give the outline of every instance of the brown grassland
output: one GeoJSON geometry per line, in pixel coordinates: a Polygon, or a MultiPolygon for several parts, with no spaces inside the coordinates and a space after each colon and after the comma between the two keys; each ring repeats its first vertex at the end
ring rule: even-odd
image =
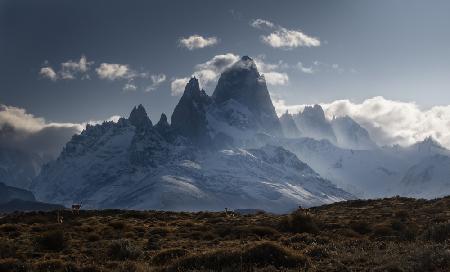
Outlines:
{"type": "Polygon", "coordinates": [[[57,212],[14,213],[0,218],[0,271],[159,271],[450,271],[450,197],[427,201],[395,197],[376,200],[359,200],[337,203],[295,212],[288,215],[276,215],[264,213],[253,215],[238,215],[222,212],[197,212],[129,211],[123,210],[81,211],[80,215],[74,215],[69,211],[63,211],[64,220],[62,224],[57,223],[57,212]]]}

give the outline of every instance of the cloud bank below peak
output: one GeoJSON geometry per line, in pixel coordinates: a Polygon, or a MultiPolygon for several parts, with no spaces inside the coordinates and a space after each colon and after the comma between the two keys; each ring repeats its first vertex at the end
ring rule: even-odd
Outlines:
{"type": "MultiPolygon", "coordinates": [[[[356,103],[349,100],[337,100],[330,103],[324,103],[320,104],[323,108],[328,118],[347,116],[351,117],[363,127],[367,129],[373,140],[382,146],[387,145],[399,144],[405,146],[413,144],[430,136],[434,138],[444,146],[450,149],[450,109],[450,105],[446,106],[437,106],[427,109],[423,109],[414,102],[404,102],[385,99],[382,95],[364,100],[360,103],[356,103]]],[[[283,113],[287,110],[292,113],[302,111],[306,105],[287,105],[285,101],[281,99],[273,98],[274,105],[279,115],[283,113]]]]}

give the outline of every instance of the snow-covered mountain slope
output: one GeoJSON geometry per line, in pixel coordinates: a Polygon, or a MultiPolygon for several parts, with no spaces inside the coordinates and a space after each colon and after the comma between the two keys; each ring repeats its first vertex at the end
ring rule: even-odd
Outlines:
{"type": "Polygon", "coordinates": [[[347,116],[335,118],[331,120],[331,124],[332,128],[337,140],[337,145],[344,148],[351,149],[362,150],[366,150],[375,149],[377,146],[372,140],[367,130],[363,128],[356,122],[351,118],[347,116]]]}
{"type": "Polygon", "coordinates": [[[45,162],[45,160],[40,156],[31,152],[27,152],[17,149],[4,148],[0,148],[0,182],[8,185],[20,188],[26,188],[30,185],[33,178],[39,173],[40,169],[45,162]]]}
{"type": "Polygon", "coordinates": [[[403,187],[404,194],[413,197],[435,198],[445,196],[450,194],[450,157],[438,154],[423,159],[418,163],[410,167],[406,172],[401,181],[400,186],[403,187]]]}
{"type": "Polygon", "coordinates": [[[88,127],[81,135],[75,136],[67,145],[58,160],[44,167],[41,174],[34,182],[32,187],[38,200],[68,205],[80,201],[91,207],[103,208],[163,209],[174,210],[221,210],[226,207],[231,208],[257,208],[277,212],[289,211],[300,205],[305,206],[318,205],[351,198],[353,197],[322,178],[293,154],[279,147],[267,146],[257,149],[247,150],[235,148],[226,150],[204,151],[193,146],[166,142],[155,129],[141,132],[126,119],[121,119],[117,124],[111,123],[88,127]]]}
{"type": "MultiPolygon", "coordinates": [[[[341,188],[361,198],[372,198],[399,195],[410,196],[410,189],[401,181],[410,167],[416,164],[420,164],[424,160],[438,154],[445,156],[450,156],[450,152],[438,144],[430,138],[426,139],[411,146],[405,147],[396,146],[379,148],[368,150],[356,150],[340,148],[325,140],[317,140],[310,138],[284,139],[273,137],[259,137],[260,142],[283,146],[286,149],[296,154],[298,158],[308,164],[323,177],[331,181],[341,188]]],[[[436,197],[431,193],[427,194],[425,190],[422,197],[436,197]]],[[[419,191],[416,197],[422,196],[419,191]]],[[[442,186],[446,188],[446,182],[442,186]]]]}

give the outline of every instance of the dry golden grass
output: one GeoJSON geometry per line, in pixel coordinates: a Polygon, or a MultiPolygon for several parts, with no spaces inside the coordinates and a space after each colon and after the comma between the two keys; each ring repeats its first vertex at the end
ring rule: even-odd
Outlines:
{"type": "Polygon", "coordinates": [[[63,212],[64,224],[57,224],[56,212],[40,213],[16,213],[0,218],[0,271],[134,271],[138,272],[153,271],[450,271],[450,197],[429,201],[395,197],[376,200],[343,202],[295,212],[288,215],[275,215],[262,213],[244,216],[226,214],[222,212],[203,212],[193,213],[181,212],[104,210],[100,211],[83,211],[76,216],[67,211],[63,212]]]}

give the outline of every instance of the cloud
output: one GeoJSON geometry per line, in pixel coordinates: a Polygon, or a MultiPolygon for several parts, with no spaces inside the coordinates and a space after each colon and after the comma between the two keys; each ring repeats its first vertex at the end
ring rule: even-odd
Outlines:
{"type": "Polygon", "coordinates": [[[83,75],[84,74],[90,69],[90,66],[95,62],[89,61],[91,62],[87,61],[87,58],[83,55],[82,55],[79,61],[76,62],[71,60],[61,63],[61,69],[59,72],[59,77],[62,79],[73,79],[79,74],[83,75]]]}
{"type": "Polygon", "coordinates": [[[122,64],[105,63],[101,63],[99,67],[97,68],[96,69],[97,74],[100,79],[116,80],[117,79],[127,79],[132,78],[136,76],[136,73],[130,69],[128,65],[122,64]]]}
{"type": "Polygon", "coordinates": [[[137,89],[136,85],[135,85],[132,83],[126,83],[123,88],[124,91],[136,91],[137,89]]]}
{"type": "Polygon", "coordinates": [[[262,29],[274,29],[272,32],[266,35],[262,35],[261,38],[262,42],[272,47],[277,48],[286,49],[290,49],[298,47],[318,47],[321,43],[319,38],[313,37],[306,34],[299,30],[288,29],[284,27],[275,24],[269,21],[261,19],[257,19],[252,21],[250,25],[255,28],[262,29]]]}
{"type": "Polygon", "coordinates": [[[275,24],[269,21],[262,19],[258,19],[260,18],[253,20],[250,24],[252,27],[260,29],[267,28],[271,29],[275,27],[275,24]]]}
{"type": "Polygon", "coordinates": [[[174,96],[178,96],[183,94],[184,89],[186,85],[189,81],[189,78],[187,77],[183,78],[176,78],[172,80],[171,85],[171,95],[174,96]]]}
{"type": "Polygon", "coordinates": [[[320,40],[317,38],[309,36],[300,31],[296,30],[291,30],[281,27],[281,28],[269,34],[270,35],[261,36],[263,42],[272,47],[277,48],[290,49],[298,47],[315,47],[320,46],[320,40]]]}
{"type": "Polygon", "coordinates": [[[261,55],[255,58],[254,59],[254,60],[259,72],[264,75],[267,84],[272,85],[284,85],[288,84],[289,80],[289,77],[287,73],[278,71],[279,70],[288,68],[289,66],[281,61],[277,63],[269,63],[265,61],[265,55],[261,55]]]}
{"type": "Polygon", "coordinates": [[[289,78],[287,74],[286,73],[272,72],[267,72],[263,74],[268,85],[285,85],[289,82],[289,78]]]}
{"type": "Polygon", "coordinates": [[[201,86],[204,87],[216,82],[223,71],[228,68],[232,65],[239,60],[239,55],[231,53],[227,53],[225,54],[221,54],[215,56],[209,60],[203,63],[196,65],[193,75],[198,78],[201,86]]]}
{"type": "Polygon", "coordinates": [[[298,62],[297,65],[296,65],[299,70],[304,73],[308,74],[312,74],[316,72],[316,70],[312,67],[308,67],[304,66],[301,62],[298,62]]]}
{"type": "Polygon", "coordinates": [[[206,47],[215,45],[219,42],[217,37],[205,37],[198,35],[193,35],[186,38],[181,38],[179,41],[180,46],[185,47],[190,50],[192,50],[206,47]]]}
{"type": "Polygon", "coordinates": [[[149,92],[154,90],[161,84],[166,81],[166,75],[164,74],[154,74],[156,75],[151,75],[150,78],[152,82],[151,85],[145,88],[145,92],[149,92]]]}
{"type": "Polygon", "coordinates": [[[36,153],[40,155],[53,158],[58,155],[62,148],[72,135],[78,133],[83,129],[83,125],[70,123],[48,123],[43,118],[39,118],[27,113],[24,109],[0,104],[0,147],[5,148],[16,148],[28,152],[36,153]]]}
{"type": "MultiPolygon", "coordinates": [[[[239,55],[231,53],[227,53],[225,54],[215,55],[214,57],[203,63],[195,65],[192,75],[198,78],[201,88],[212,87],[216,84],[220,74],[230,67],[240,59],[239,55]]],[[[279,69],[283,69],[287,67],[287,65],[280,61],[279,63],[267,63],[264,56],[259,56],[254,59],[260,73],[264,75],[267,84],[272,85],[286,85],[290,79],[286,73],[277,71],[279,69]]],[[[189,80],[189,77],[176,78],[171,81],[171,94],[174,96],[182,94],[185,86],[189,80]]]]}
{"type": "Polygon", "coordinates": [[[57,75],[53,68],[49,67],[42,67],[39,73],[42,77],[47,78],[53,81],[56,81],[57,79],[57,75]]]}
{"type": "Polygon", "coordinates": [[[39,74],[45,78],[55,81],[59,79],[65,80],[69,80],[74,79],[78,76],[81,76],[81,79],[89,79],[89,75],[87,74],[91,65],[95,62],[87,60],[86,56],[82,55],[79,61],[75,61],[69,60],[60,64],[61,68],[57,72],[50,66],[49,66],[47,61],[45,62],[45,66],[41,68],[39,74]]]}
{"type": "MultiPolygon", "coordinates": [[[[321,104],[328,118],[343,116],[348,115],[366,129],[374,140],[380,145],[390,145],[394,144],[409,145],[422,140],[430,135],[446,147],[450,149],[450,106],[435,106],[429,109],[423,109],[413,102],[406,102],[389,100],[379,96],[365,100],[360,103],[355,103],[348,100],[339,100],[325,104],[321,104]]],[[[278,114],[284,113],[287,108],[290,112],[297,112],[302,110],[305,105],[286,105],[285,101],[278,99],[274,99],[274,104],[278,114]]]]}
{"type": "MultiPolygon", "coordinates": [[[[66,143],[70,140],[73,135],[78,134],[84,129],[87,124],[99,124],[104,121],[90,121],[82,123],[62,123],[48,122],[43,118],[37,117],[27,112],[22,108],[0,104],[0,148],[16,149],[24,152],[37,154],[45,158],[56,158],[59,154],[66,143]]],[[[121,116],[112,116],[107,120],[116,122],[121,116]]]]}

